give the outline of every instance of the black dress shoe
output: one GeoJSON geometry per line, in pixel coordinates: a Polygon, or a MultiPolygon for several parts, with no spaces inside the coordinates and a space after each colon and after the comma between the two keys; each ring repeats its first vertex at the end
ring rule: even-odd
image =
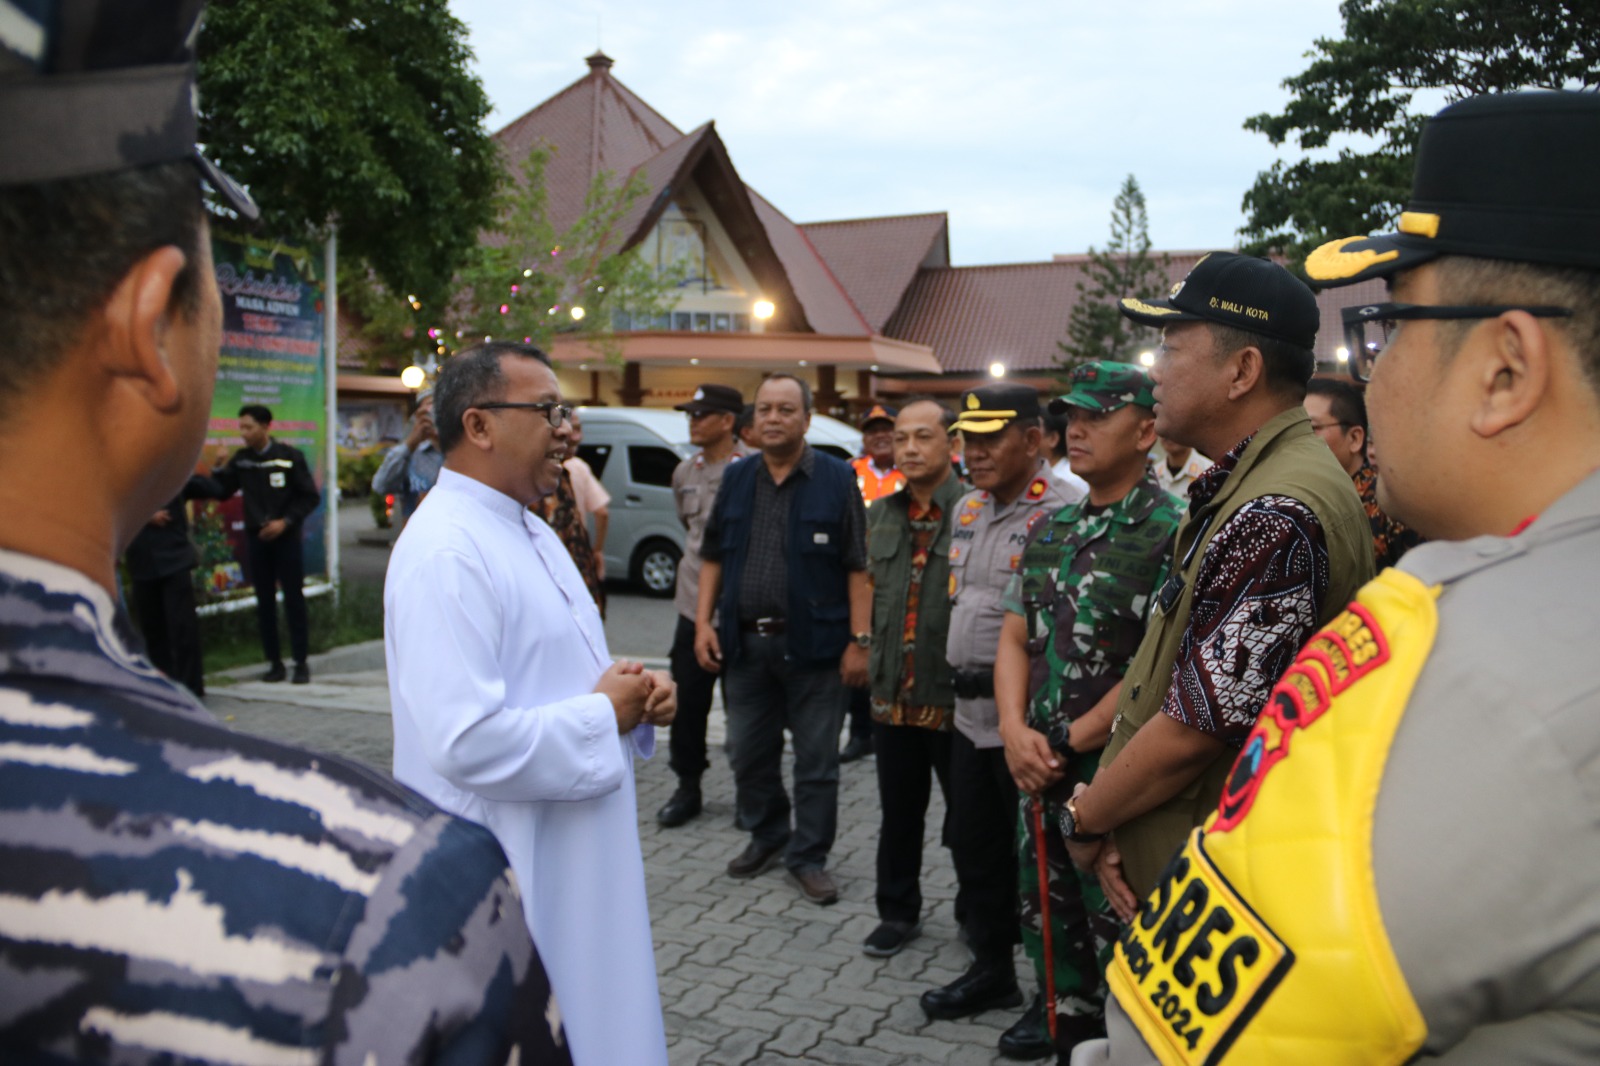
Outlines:
{"type": "Polygon", "coordinates": [[[661,826],[669,828],[681,826],[699,814],[702,809],[702,797],[698,783],[680,782],[678,787],[657,815],[658,822],[661,826]]]}
{"type": "Polygon", "coordinates": [[[870,957],[887,958],[899,953],[908,943],[919,935],[922,929],[920,922],[884,920],[865,940],[863,946],[864,953],[870,957]]]}
{"type": "Polygon", "coordinates": [[[752,878],[769,869],[778,862],[782,856],[785,845],[781,845],[769,847],[758,842],[752,841],[739,855],[728,863],[727,872],[730,876],[739,879],[747,879],[752,878]]]}
{"type": "Polygon", "coordinates": [[[1055,1048],[1049,1037],[1044,1014],[1042,994],[1036,994],[1028,1008],[1021,1017],[1000,1036],[998,1046],[1001,1056],[1008,1059],[1027,1061],[1043,1059],[1055,1054],[1055,1048]]]}
{"type": "Polygon", "coordinates": [[[873,753],[873,742],[870,734],[852,737],[840,753],[839,760],[842,764],[859,760],[873,753]]]}
{"type": "Polygon", "coordinates": [[[288,675],[283,663],[281,662],[276,662],[271,665],[269,670],[259,677],[261,681],[274,683],[281,682],[287,679],[288,675]]]}
{"type": "Polygon", "coordinates": [[[988,1009],[1017,1007],[1023,1002],[1016,980],[1014,968],[1010,963],[994,963],[974,962],[962,976],[944,987],[923,993],[919,1001],[924,1012],[932,1019],[956,1019],[976,1014],[988,1009]]]}
{"type": "Polygon", "coordinates": [[[291,681],[292,684],[308,684],[311,679],[308,663],[303,662],[299,662],[295,664],[291,681]]]}

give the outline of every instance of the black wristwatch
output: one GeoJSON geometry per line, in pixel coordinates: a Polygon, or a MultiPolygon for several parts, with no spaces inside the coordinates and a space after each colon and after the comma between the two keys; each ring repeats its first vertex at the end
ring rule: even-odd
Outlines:
{"type": "Polygon", "coordinates": [[[1108,835],[1104,833],[1087,833],[1079,831],[1077,824],[1078,818],[1075,803],[1075,797],[1067,799],[1064,804],[1060,820],[1063,835],[1069,841],[1075,843],[1093,843],[1104,839],[1108,835]]]}
{"type": "Polygon", "coordinates": [[[870,648],[871,644],[871,636],[870,632],[860,632],[852,635],[852,640],[855,645],[864,649],[870,648]]]}

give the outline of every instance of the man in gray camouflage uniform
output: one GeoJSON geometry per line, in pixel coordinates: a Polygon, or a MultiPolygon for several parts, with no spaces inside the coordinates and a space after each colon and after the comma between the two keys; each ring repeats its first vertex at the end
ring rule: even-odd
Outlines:
{"type": "Polygon", "coordinates": [[[355,764],[230,732],[144,658],[114,597],[116,555],[188,476],[208,423],[222,320],[199,184],[202,177],[244,218],[257,215],[251,199],[194,150],[193,50],[199,0],[7,4],[0,32],[0,363],[7,387],[0,395],[0,650],[0,1062],[570,1063],[558,1009],[525,927],[503,853],[484,829],[445,815],[382,775],[355,764]]]}

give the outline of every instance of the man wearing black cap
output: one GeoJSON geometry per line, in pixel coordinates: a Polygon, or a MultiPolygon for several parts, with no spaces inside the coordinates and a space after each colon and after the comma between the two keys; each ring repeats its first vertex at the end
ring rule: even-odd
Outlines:
{"type": "Polygon", "coordinates": [[[1331,620],[1373,573],[1372,542],[1363,510],[1349,478],[1314,433],[1302,404],[1320,315],[1312,292],[1282,267],[1266,260],[1221,252],[1204,256],[1166,299],[1120,301],[1123,315],[1164,330],[1153,373],[1157,432],[1220,458],[1190,487],[1187,519],[1178,534],[1173,571],[1162,588],[1146,635],[1123,680],[1113,731],[1094,781],[1064,805],[1067,837],[1087,841],[1071,848],[1079,865],[1095,864],[1113,907],[1125,920],[1152,886],[1174,850],[1215,805],[1230,767],[1273,686],[1312,631],[1331,620]]]}
{"type": "Polygon", "coordinates": [[[570,1062],[557,1008],[523,922],[504,854],[484,828],[442,814],[412,793],[339,759],[228,731],[142,655],[116,602],[115,556],[190,475],[208,424],[223,321],[200,185],[203,179],[243,218],[257,215],[251,199],[196,155],[193,51],[199,2],[35,2],[0,5],[0,368],[0,509],[0,933],[0,1057],[7,1061],[364,1062],[570,1062]]]}
{"type": "MultiPolygon", "coordinates": [[[[1600,99],[1591,93],[1521,93],[1468,99],[1437,114],[1422,131],[1412,195],[1395,234],[1331,242],[1307,258],[1308,275],[1326,287],[1384,277],[1391,298],[1346,309],[1355,374],[1370,377],[1369,414],[1384,453],[1378,493],[1384,508],[1431,538],[1361,591],[1349,613],[1317,637],[1274,695],[1274,722],[1251,739],[1260,755],[1236,773],[1215,816],[1184,850],[1185,880],[1207,889],[1224,877],[1238,890],[1227,917],[1250,912],[1260,956],[1240,966],[1216,1030],[1232,1041],[1228,1061],[1260,1062],[1277,1048],[1318,1048],[1330,1062],[1588,1063],[1600,1060],[1600,879],[1593,859],[1600,849],[1600,702],[1592,660],[1600,603],[1600,216],[1592,178],[1600,164],[1600,99]],[[1296,874],[1252,878],[1244,869],[1296,874]]],[[[1167,1039],[1143,1008],[1160,973],[1134,979],[1120,949],[1111,969],[1118,1000],[1110,1062],[1144,1062],[1167,1039]]],[[[1142,914],[1128,951],[1148,953],[1142,914]]],[[[1237,935],[1222,934],[1208,945],[1217,958],[1237,935]]]]}
{"type": "Polygon", "coordinates": [[[1019,938],[1016,857],[1017,791],[1006,764],[995,701],[993,668],[1004,612],[1002,598],[1031,528],[1080,496],[1053,476],[1041,452],[1040,404],[1034,388],[997,383],[964,392],[953,428],[961,431],[966,460],[975,489],[960,497],[951,513],[950,583],[951,609],[945,656],[954,672],[955,701],[950,766],[950,843],[958,880],[957,917],[963,923],[975,961],[954,983],[922,993],[919,1004],[931,1018],[960,1018],[989,1009],[1021,1005],[1012,951],[1019,938]]]}
{"type": "Polygon", "coordinates": [[[688,416],[690,442],[702,450],[677,465],[671,479],[676,507],[685,531],[685,547],[676,569],[675,605],[678,615],[670,657],[671,672],[678,686],[678,711],[669,732],[670,766],[679,781],[676,790],[656,815],[659,823],[668,828],[680,826],[699,814],[702,806],[700,779],[707,768],[706,727],[718,674],[703,670],[694,654],[695,622],[704,531],[727,465],[750,453],[734,436],[734,424],[744,405],[741,392],[729,386],[711,383],[698,386],[690,400],[675,407],[688,416]]]}

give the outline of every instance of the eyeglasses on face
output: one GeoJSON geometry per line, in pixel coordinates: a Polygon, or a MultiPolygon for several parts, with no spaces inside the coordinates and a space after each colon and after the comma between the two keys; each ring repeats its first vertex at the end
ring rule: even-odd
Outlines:
{"type": "Polygon", "coordinates": [[[553,401],[535,402],[512,402],[498,401],[471,405],[479,410],[530,410],[544,412],[551,428],[559,428],[564,424],[573,424],[573,406],[553,401]]]}
{"type": "Polygon", "coordinates": [[[1351,428],[1351,423],[1343,421],[1330,421],[1319,423],[1314,421],[1309,424],[1314,432],[1321,432],[1328,429],[1336,427],[1343,429],[1351,428]]]}
{"type": "Polygon", "coordinates": [[[1401,322],[1415,320],[1488,320],[1510,311],[1521,311],[1536,317],[1569,317],[1573,309],[1553,306],[1491,305],[1431,306],[1392,302],[1385,302],[1341,309],[1350,374],[1359,382],[1369,382],[1376,359],[1387,347],[1401,322]]]}

